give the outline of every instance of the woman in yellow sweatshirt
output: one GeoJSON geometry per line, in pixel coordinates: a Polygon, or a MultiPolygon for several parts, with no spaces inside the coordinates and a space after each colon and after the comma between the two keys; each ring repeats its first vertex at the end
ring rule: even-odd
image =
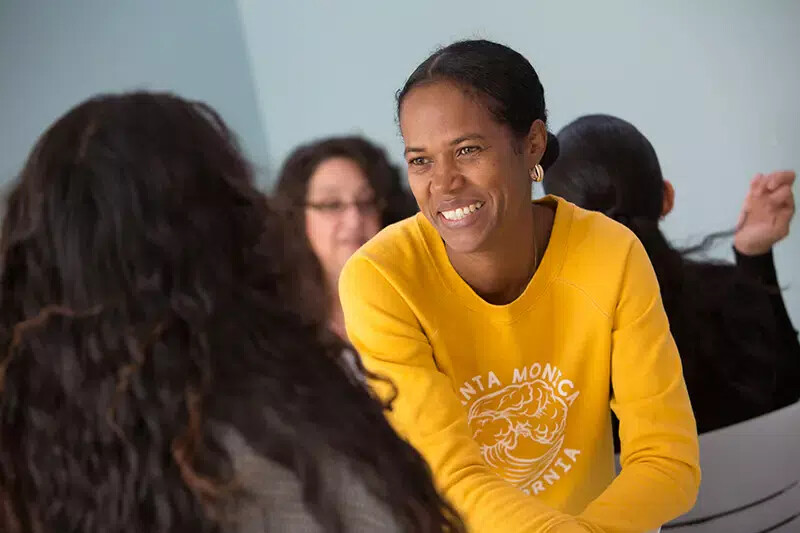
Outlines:
{"type": "MultiPolygon", "coordinates": [[[[440,489],[464,515],[475,532],[642,532],[654,529],[692,507],[700,480],[697,434],[678,355],[663,308],[653,270],[639,241],[622,225],[551,196],[531,203],[531,181],[538,181],[557,156],[557,141],[547,132],[543,90],[536,73],[526,58],[505,46],[486,41],[462,41],[437,51],[414,71],[398,95],[398,115],[405,146],[410,186],[422,213],[384,230],[351,258],[340,275],[340,291],[348,334],[370,371],[393,381],[397,394],[391,417],[394,426],[428,459],[440,489]],[[622,473],[615,479],[609,409],[620,419],[622,473]]],[[[375,388],[383,395],[393,392],[378,380],[375,388]]]]}

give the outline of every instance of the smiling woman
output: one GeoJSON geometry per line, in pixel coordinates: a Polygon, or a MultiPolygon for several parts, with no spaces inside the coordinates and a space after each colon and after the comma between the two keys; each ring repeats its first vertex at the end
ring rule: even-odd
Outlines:
{"type": "Polygon", "coordinates": [[[410,186],[421,213],[382,232],[358,251],[345,266],[339,282],[348,335],[370,371],[391,378],[399,391],[391,416],[394,426],[426,456],[444,493],[463,512],[472,531],[557,532],[578,531],[627,532],[652,530],[692,507],[699,483],[697,434],[676,348],[670,333],[653,270],[639,241],[622,225],[551,196],[532,203],[530,182],[539,180],[558,155],[557,141],[547,131],[543,88],[530,62],[509,47],[486,41],[460,41],[436,52],[416,69],[398,94],[398,117],[404,140],[410,186]],[[621,419],[622,473],[614,480],[610,409],[621,419]]]}

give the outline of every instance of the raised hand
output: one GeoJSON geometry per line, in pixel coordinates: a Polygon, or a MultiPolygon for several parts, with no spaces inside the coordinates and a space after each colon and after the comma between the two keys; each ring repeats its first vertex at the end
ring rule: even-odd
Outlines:
{"type": "Polygon", "coordinates": [[[759,255],[768,252],[773,245],[787,236],[795,208],[792,188],[797,174],[793,171],[778,171],[768,174],[758,174],[753,178],[740,215],[734,240],[734,247],[743,255],[759,255]]]}

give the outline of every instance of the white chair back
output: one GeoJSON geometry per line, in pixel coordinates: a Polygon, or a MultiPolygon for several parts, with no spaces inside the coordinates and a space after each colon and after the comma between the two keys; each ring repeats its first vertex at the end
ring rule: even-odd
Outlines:
{"type": "Polygon", "coordinates": [[[662,527],[662,533],[800,533],[800,402],[780,410],[732,426],[700,435],[700,454],[703,476],[697,501],[692,510],[662,527]]]}

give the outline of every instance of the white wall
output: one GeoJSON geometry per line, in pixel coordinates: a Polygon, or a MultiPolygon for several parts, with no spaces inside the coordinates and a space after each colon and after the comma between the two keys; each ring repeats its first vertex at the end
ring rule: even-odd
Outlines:
{"type": "Polygon", "coordinates": [[[171,90],[184,96],[203,100],[215,107],[238,134],[244,147],[257,164],[267,162],[266,144],[237,7],[234,2],[210,0],[139,0],[123,1],[85,0],[54,1],[46,0],[0,0],[0,185],[6,184],[18,171],[36,139],[50,123],[74,105],[95,93],[131,89],[171,90]]]}
{"type": "MultiPolygon", "coordinates": [[[[666,175],[677,187],[676,211],[664,222],[667,233],[678,241],[734,226],[750,177],[758,171],[800,167],[800,30],[800,3],[795,0],[675,0],[670,2],[502,0],[489,1],[407,0],[401,2],[298,0],[291,2],[238,0],[247,39],[273,170],[294,145],[330,133],[361,132],[388,146],[394,157],[400,162],[402,144],[395,125],[393,95],[416,65],[437,46],[458,38],[478,36],[505,42],[526,55],[536,67],[545,86],[551,125],[556,130],[581,114],[597,112],[613,113],[636,124],[653,141],[666,175]]],[[[800,226],[795,222],[791,237],[775,250],[781,283],[790,287],[785,296],[795,323],[800,324],[800,226]]]]}

